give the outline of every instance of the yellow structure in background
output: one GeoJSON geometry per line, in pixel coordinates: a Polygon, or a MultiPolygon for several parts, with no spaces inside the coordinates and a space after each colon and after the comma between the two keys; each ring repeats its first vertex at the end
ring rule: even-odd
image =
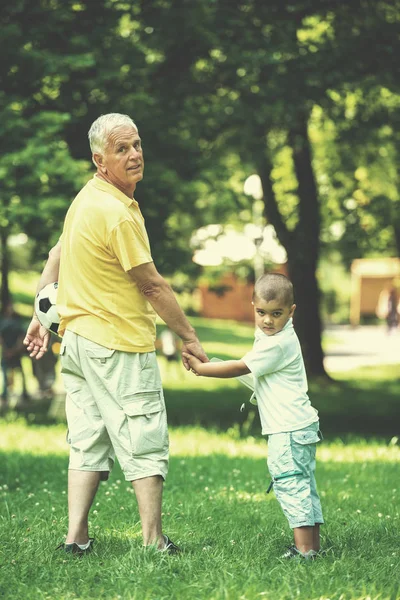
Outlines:
{"type": "Polygon", "coordinates": [[[375,315],[380,293],[384,288],[393,284],[396,279],[400,281],[400,258],[383,258],[381,259],[357,259],[352,262],[351,269],[351,290],[350,321],[351,325],[356,326],[359,324],[361,315],[375,315]]]}

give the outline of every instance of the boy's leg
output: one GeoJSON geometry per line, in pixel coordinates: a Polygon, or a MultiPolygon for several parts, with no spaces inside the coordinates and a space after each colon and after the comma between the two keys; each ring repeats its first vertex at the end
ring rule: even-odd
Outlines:
{"type": "Polygon", "coordinates": [[[312,526],[299,527],[293,529],[295,546],[298,550],[304,554],[312,550],[319,552],[320,548],[319,529],[319,524],[312,526]]]}
{"type": "Polygon", "coordinates": [[[319,496],[317,490],[315,476],[315,469],[316,465],[314,460],[311,464],[311,474],[310,478],[311,492],[312,503],[314,515],[315,522],[314,529],[314,550],[318,552],[320,551],[320,524],[323,524],[324,522],[321,504],[319,496]]]}
{"type": "Polygon", "coordinates": [[[319,526],[316,522],[323,522],[319,499],[316,490],[314,474],[316,444],[319,440],[317,432],[317,424],[295,432],[270,435],[268,441],[268,465],[271,475],[274,479],[274,486],[275,494],[293,530],[295,545],[298,551],[304,554],[310,551],[319,552],[319,526]]]}
{"type": "Polygon", "coordinates": [[[301,553],[305,554],[311,550],[315,550],[314,545],[314,527],[310,526],[306,526],[302,527],[298,527],[293,529],[294,538],[295,546],[301,553]]]}

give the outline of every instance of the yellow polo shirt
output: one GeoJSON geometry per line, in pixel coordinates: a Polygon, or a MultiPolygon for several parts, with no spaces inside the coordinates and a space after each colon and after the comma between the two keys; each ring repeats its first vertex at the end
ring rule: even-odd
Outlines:
{"type": "Polygon", "coordinates": [[[137,202],[129,198],[115,187],[95,175],[76,196],[66,215],[62,236],[57,308],[61,319],[59,329],[60,336],[67,329],[108,348],[130,352],[148,352],[154,350],[156,313],[140,292],[136,284],[127,272],[133,267],[152,261],[149,242],[142,215],[137,202]]]}

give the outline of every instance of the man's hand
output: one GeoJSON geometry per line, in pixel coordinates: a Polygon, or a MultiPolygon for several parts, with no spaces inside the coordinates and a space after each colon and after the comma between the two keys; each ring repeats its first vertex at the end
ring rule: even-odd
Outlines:
{"type": "Polygon", "coordinates": [[[41,325],[38,319],[34,316],[27,330],[23,343],[26,347],[30,357],[33,358],[40,359],[47,351],[50,338],[50,332],[45,327],[41,325]]]}
{"type": "Polygon", "coordinates": [[[195,375],[199,375],[199,369],[203,363],[201,360],[194,356],[186,353],[185,351],[182,355],[182,359],[186,361],[189,365],[189,370],[191,370],[195,375]]]}
{"type": "Polygon", "coordinates": [[[182,355],[182,361],[184,366],[187,371],[192,370],[188,360],[188,355],[194,356],[196,358],[201,362],[210,362],[200,343],[198,340],[194,340],[189,342],[189,341],[184,342],[181,349],[182,355]]]}

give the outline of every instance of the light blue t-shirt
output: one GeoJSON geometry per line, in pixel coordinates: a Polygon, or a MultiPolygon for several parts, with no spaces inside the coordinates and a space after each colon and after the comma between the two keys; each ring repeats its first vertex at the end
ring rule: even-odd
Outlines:
{"type": "Polygon", "coordinates": [[[274,335],[268,336],[257,327],[253,349],[242,358],[254,377],[255,390],[262,428],[262,435],[300,430],[318,420],[318,412],[312,407],[307,393],[308,389],[306,373],[300,345],[297,335],[294,330],[291,317],[283,329],[274,335]]]}

